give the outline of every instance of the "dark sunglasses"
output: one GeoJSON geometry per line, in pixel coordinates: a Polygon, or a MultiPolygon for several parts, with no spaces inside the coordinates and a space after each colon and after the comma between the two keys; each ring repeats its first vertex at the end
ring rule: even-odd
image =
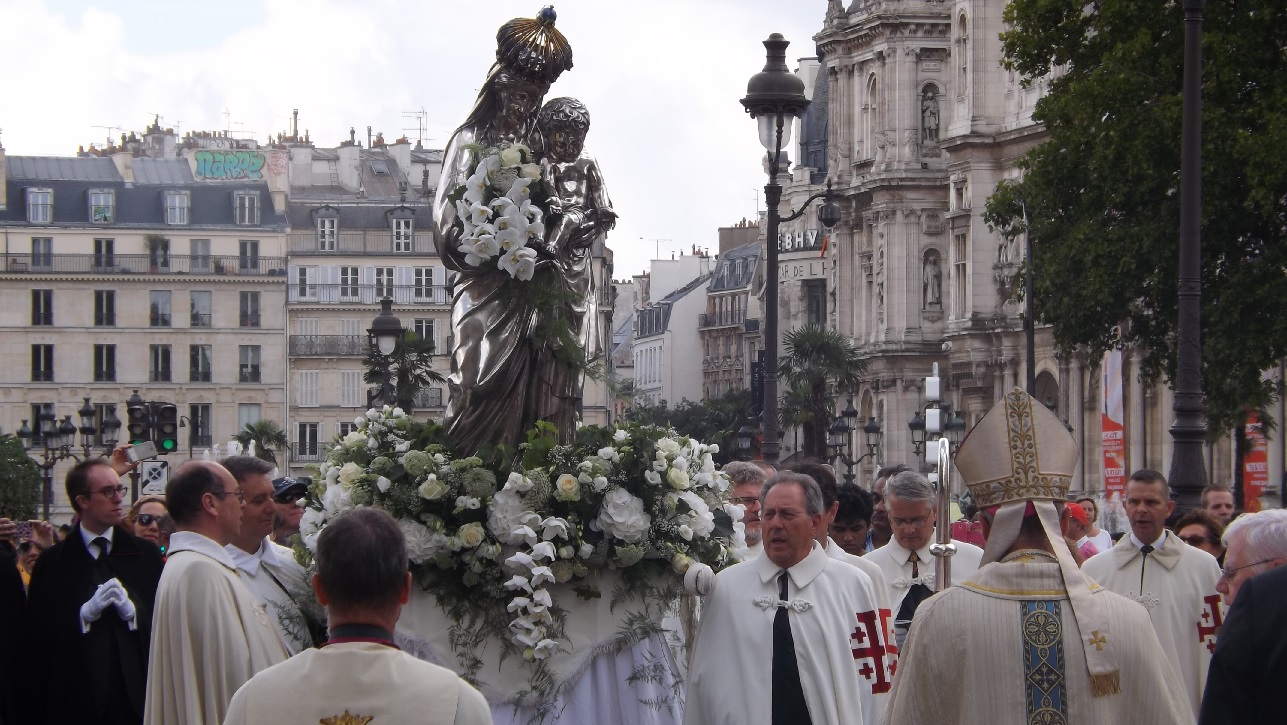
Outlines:
{"type": "Polygon", "coordinates": [[[1181,540],[1187,544],[1195,547],[1211,543],[1211,540],[1204,536],[1196,535],[1195,536],[1181,537],[1181,540]]]}
{"type": "Polygon", "coordinates": [[[150,526],[155,523],[159,526],[164,518],[164,515],[142,514],[137,515],[137,522],[144,526],[150,526]]]}

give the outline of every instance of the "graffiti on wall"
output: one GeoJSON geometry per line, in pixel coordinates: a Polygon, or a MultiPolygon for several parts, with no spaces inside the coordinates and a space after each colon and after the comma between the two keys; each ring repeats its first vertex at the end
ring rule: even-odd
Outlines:
{"type": "Polygon", "coordinates": [[[196,166],[194,174],[198,179],[217,180],[259,180],[263,178],[263,168],[267,159],[262,151],[232,150],[201,150],[193,153],[196,166]]]}

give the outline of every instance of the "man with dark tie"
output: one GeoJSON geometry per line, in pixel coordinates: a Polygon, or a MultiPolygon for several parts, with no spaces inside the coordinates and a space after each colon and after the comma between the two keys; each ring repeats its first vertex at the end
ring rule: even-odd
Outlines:
{"type": "Polygon", "coordinates": [[[162,568],[162,559],[157,546],[131,535],[121,524],[124,489],[115,466],[106,459],[93,459],[77,464],[66,476],[67,498],[81,518],[65,540],[42,554],[34,569],[29,589],[28,609],[33,641],[39,643],[32,653],[38,677],[32,680],[37,689],[30,698],[37,709],[38,723],[94,723],[136,725],[142,721],[153,603],[162,568]]]}
{"type": "Polygon", "coordinates": [[[849,565],[830,558],[813,537],[823,522],[823,497],[815,480],[803,474],[782,471],[768,481],[761,492],[764,555],[730,567],[716,575],[713,593],[706,599],[691,663],[684,722],[693,725],[727,725],[770,722],[775,725],[875,725],[890,685],[875,601],[849,565]]]}

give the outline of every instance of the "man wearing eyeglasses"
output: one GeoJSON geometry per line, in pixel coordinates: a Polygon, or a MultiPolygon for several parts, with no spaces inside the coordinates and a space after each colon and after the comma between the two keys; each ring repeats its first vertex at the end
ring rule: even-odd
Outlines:
{"type": "Polygon", "coordinates": [[[1287,510],[1276,509],[1241,515],[1230,524],[1223,538],[1228,546],[1222,578],[1218,587],[1229,609],[1211,662],[1199,721],[1200,725],[1226,725],[1275,722],[1282,720],[1281,676],[1287,669],[1287,632],[1281,624],[1287,620],[1287,546],[1287,510]]]}
{"type": "Polygon", "coordinates": [[[742,521],[748,550],[746,558],[752,558],[760,553],[762,535],[760,513],[761,508],[760,493],[766,478],[764,470],[751,462],[735,461],[725,465],[722,470],[731,479],[730,502],[744,507],[745,511],[742,521]]]}
{"type": "Polygon", "coordinates": [[[162,560],[157,546],[131,535],[121,524],[124,488],[118,471],[104,458],[78,463],[65,478],[67,497],[80,519],[67,538],[41,555],[33,570],[28,602],[32,641],[40,644],[31,653],[35,671],[43,674],[32,681],[37,690],[29,700],[38,708],[37,723],[138,723],[142,722],[153,605],[162,571],[162,560]],[[74,683],[75,696],[68,696],[69,683],[74,683]]]}
{"type": "Polygon", "coordinates": [[[145,724],[157,725],[221,723],[234,691],[259,671],[285,660],[289,656],[262,603],[247,589],[238,576],[236,564],[224,547],[236,540],[241,528],[244,495],[236,479],[222,466],[211,461],[189,461],[174,471],[166,487],[166,504],[178,530],[171,536],[169,555],[157,594],[155,623],[147,685],[145,724]]]}
{"type": "Polygon", "coordinates": [[[1186,543],[1165,528],[1165,522],[1175,509],[1166,478],[1158,471],[1142,469],[1132,474],[1126,485],[1124,505],[1132,530],[1112,548],[1086,561],[1081,569],[1100,585],[1145,606],[1161,645],[1183,680],[1193,713],[1198,711],[1208,668],[1223,614],[1216,588],[1221,568],[1210,554],[1186,543]]]}

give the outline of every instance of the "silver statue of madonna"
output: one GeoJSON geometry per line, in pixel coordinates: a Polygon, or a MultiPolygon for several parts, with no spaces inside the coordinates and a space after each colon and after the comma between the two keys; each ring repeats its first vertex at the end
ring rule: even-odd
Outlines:
{"type": "Polygon", "coordinates": [[[542,114],[541,103],[552,82],[572,64],[570,47],[554,26],[554,11],[547,7],[536,20],[516,19],[499,29],[497,56],[471,113],[449,141],[435,203],[435,243],[445,266],[457,273],[452,302],[453,347],[446,426],[459,450],[470,453],[487,443],[517,446],[539,419],[554,423],[563,442],[572,440],[584,382],[583,360],[598,337],[594,322],[597,312],[590,256],[591,244],[611,228],[615,219],[596,164],[581,152],[589,117],[583,106],[572,99],[555,99],[542,114]],[[549,195],[544,221],[544,239],[533,243],[536,272],[562,286],[564,303],[554,305],[518,291],[511,275],[492,264],[472,265],[461,245],[463,230],[450,195],[473,174],[480,161],[479,148],[494,148],[513,142],[524,144],[536,154],[541,170],[541,183],[549,195]],[[548,334],[551,320],[563,320],[566,334],[555,340],[548,334]]]}

